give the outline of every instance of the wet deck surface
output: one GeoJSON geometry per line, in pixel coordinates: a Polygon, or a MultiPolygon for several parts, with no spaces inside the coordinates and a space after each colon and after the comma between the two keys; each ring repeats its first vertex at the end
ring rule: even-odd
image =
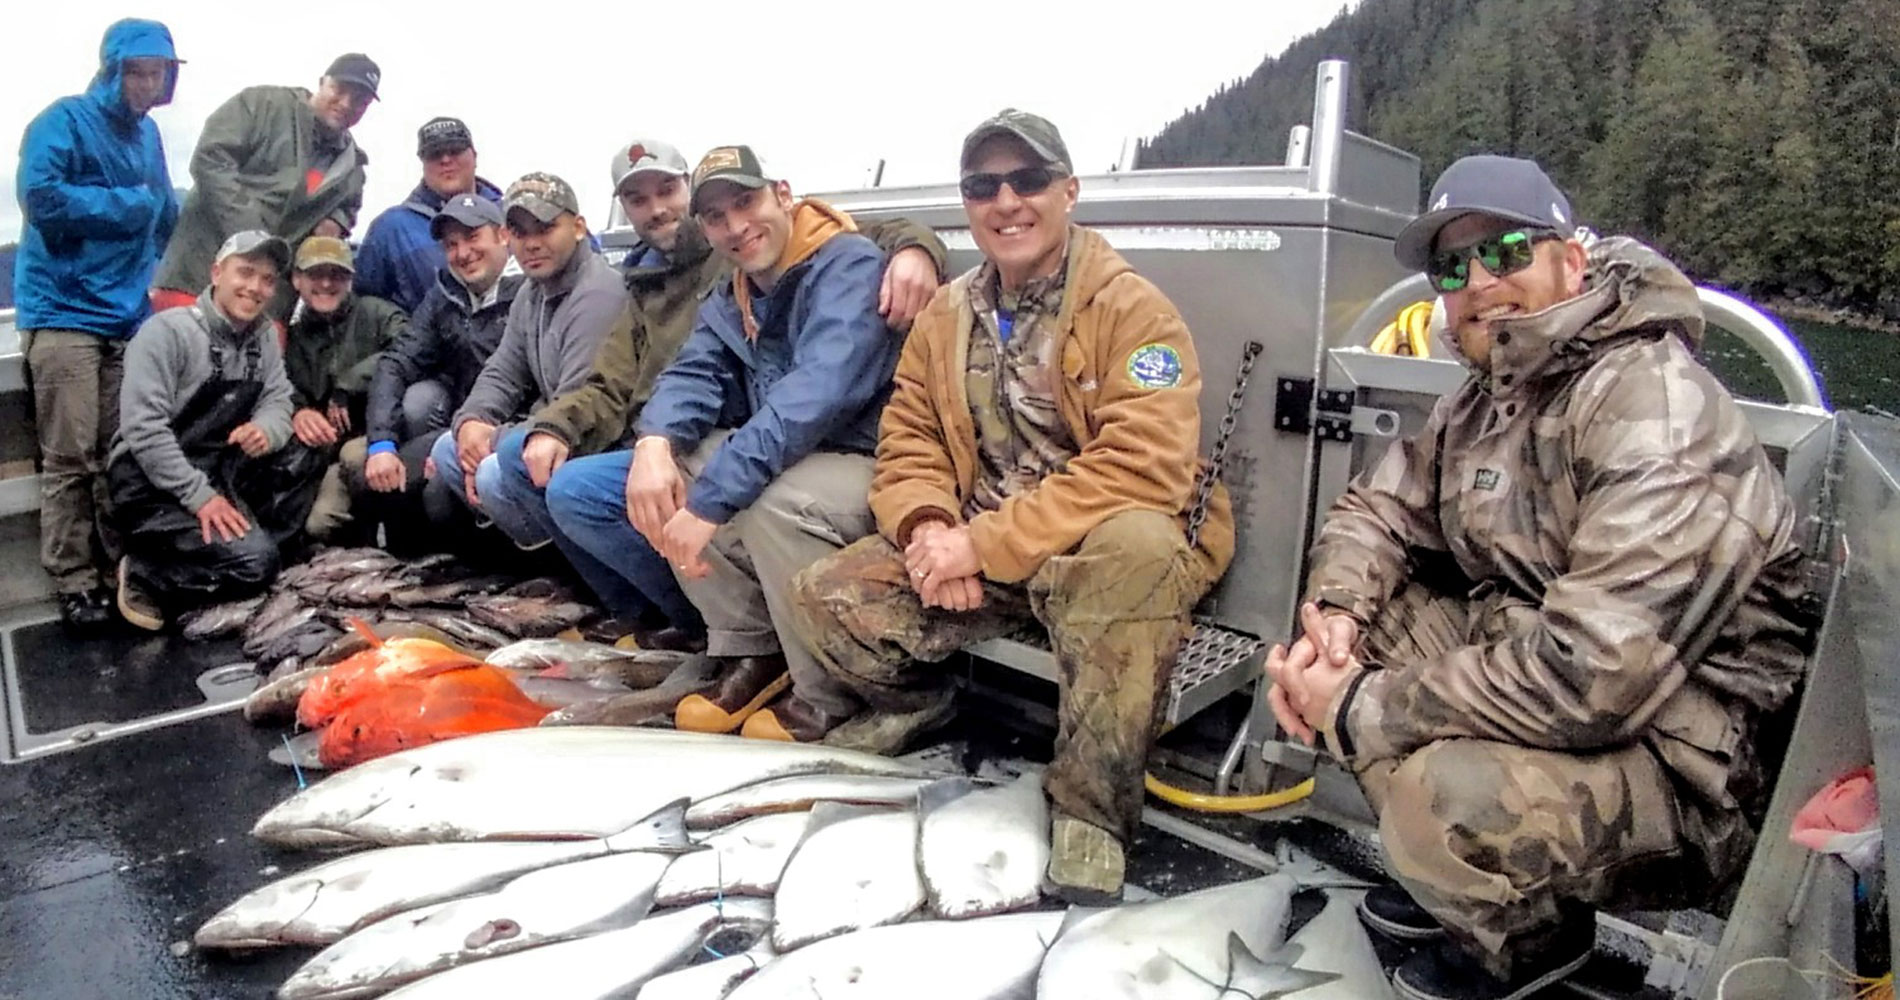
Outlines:
{"type": "MultiPolygon", "coordinates": [[[[102,997],[185,998],[268,996],[314,950],[279,949],[239,958],[197,952],[186,945],[197,926],[220,907],[286,871],[309,864],[315,854],[271,848],[248,836],[253,819],[296,789],[294,773],[265,760],[279,732],[253,728],[232,711],[98,742],[0,767],[0,966],[0,1000],[94,1000],[102,997]]],[[[22,686],[35,733],[89,721],[122,721],[203,701],[192,680],[201,670],[230,661],[230,649],[134,636],[76,643],[50,624],[14,637],[23,662],[22,686]]],[[[1131,852],[1130,883],[1159,895],[1173,895],[1258,874],[1257,869],[1146,827],[1131,852]]],[[[1046,738],[945,733],[967,765],[987,759],[1046,757],[1046,738]]],[[[1324,902],[1315,897],[1302,911],[1306,917],[1324,902]]]]}

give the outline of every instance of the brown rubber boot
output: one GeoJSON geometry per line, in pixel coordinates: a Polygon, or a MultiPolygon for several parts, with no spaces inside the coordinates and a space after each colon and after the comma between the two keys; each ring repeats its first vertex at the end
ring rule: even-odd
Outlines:
{"type": "Polygon", "coordinates": [[[920,709],[908,712],[890,712],[871,709],[861,713],[829,732],[824,739],[826,745],[886,756],[902,752],[924,735],[948,723],[955,715],[954,689],[945,688],[934,701],[920,709]]]}
{"type": "Polygon", "coordinates": [[[740,734],[748,738],[805,743],[819,742],[848,717],[829,713],[810,704],[794,690],[768,707],[753,714],[744,723],[740,734]]]}
{"type": "Polygon", "coordinates": [[[769,655],[720,658],[721,674],[715,688],[707,695],[692,694],[682,699],[675,708],[675,727],[680,730],[713,733],[730,733],[736,730],[752,715],[790,689],[791,681],[783,654],[774,653],[769,655]]]}

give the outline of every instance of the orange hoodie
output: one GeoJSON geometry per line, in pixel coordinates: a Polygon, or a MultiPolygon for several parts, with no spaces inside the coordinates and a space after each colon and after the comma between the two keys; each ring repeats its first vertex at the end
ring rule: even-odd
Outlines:
{"type": "MultiPolygon", "coordinates": [[[[790,235],[776,264],[777,270],[781,275],[809,257],[836,235],[856,232],[858,227],[848,214],[814,198],[804,198],[796,201],[792,209],[792,226],[790,235]]],[[[735,269],[733,276],[735,298],[748,340],[757,340],[758,329],[751,305],[752,287],[745,272],[735,269]]]]}

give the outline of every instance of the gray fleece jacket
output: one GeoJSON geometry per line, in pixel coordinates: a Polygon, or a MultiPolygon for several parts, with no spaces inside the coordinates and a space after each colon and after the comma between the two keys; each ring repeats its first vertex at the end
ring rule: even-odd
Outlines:
{"type": "Polygon", "coordinates": [[[210,379],[261,380],[264,386],[250,418],[266,435],[273,451],[285,445],[291,434],[292,394],[275,328],[265,316],[239,331],[213,304],[208,289],[193,306],[168,309],[148,318],[128,344],[124,358],[120,422],[109,452],[113,460],[130,453],[153,484],[171,493],[194,514],[217,493],[206,474],[188,463],[171,424],[198,390],[210,379]],[[247,337],[257,337],[260,347],[256,365],[247,364],[243,347],[247,337]]]}
{"type": "Polygon", "coordinates": [[[582,385],[590,371],[599,347],[613,327],[632,324],[631,301],[621,275],[597,252],[583,244],[562,270],[546,281],[530,280],[523,285],[509,311],[502,338],[450,425],[452,432],[472,418],[500,427],[537,410],[551,400],[582,385]]]}

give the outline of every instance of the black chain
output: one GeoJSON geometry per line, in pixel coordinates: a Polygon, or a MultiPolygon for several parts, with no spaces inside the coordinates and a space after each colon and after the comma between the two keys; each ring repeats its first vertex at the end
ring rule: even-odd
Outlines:
{"type": "Polygon", "coordinates": [[[1194,501],[1188,513],[1187,542],[1190,547],[1196,546],[1205,520],[1214,485],[1220,478],[1230,439],[1237,425],[1251,371],[1264,346],[1260,341],[1247,341],[1244,347],[1235,382],[1209,454],[1208,462],[1198,479],[1194,501]]]}

